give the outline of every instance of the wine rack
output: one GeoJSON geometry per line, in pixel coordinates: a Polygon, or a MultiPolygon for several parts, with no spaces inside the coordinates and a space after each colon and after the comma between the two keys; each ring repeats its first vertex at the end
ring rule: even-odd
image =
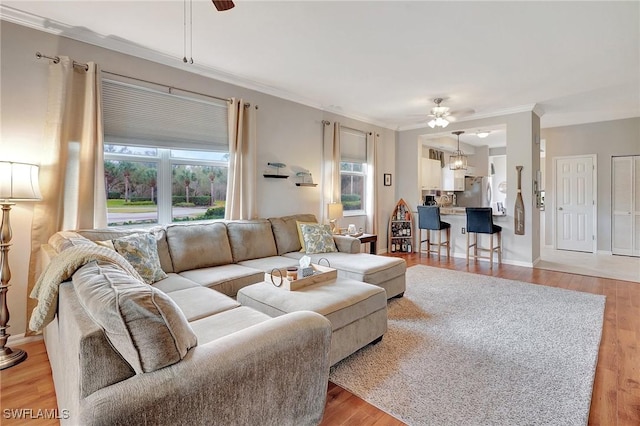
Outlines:
{"type": "Polygon", "coordinates": [[[394,209],[389,222],[388,233],[388,253],[411,253],[414,249],[414,231],[412,214],[408,205],[403,199],[400,199],[394,209]]]}

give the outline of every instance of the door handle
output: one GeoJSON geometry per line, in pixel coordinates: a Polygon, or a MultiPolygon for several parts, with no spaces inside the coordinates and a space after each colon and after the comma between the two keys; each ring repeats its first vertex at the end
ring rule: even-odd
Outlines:
{"type": "Polygon", "coordinates": [[[558,210],[563,210],[563,208],[561,207],[559,207],[558,210]]]}

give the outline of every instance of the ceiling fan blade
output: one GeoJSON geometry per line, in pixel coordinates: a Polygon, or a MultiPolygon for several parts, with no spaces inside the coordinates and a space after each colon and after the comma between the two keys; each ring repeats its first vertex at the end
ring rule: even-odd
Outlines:
{"type": "Polygon", "coordinates": [[[233,2],[234,1],[226,0],[212,0],[213,3],[215,7],[218,11],[223,11],[228,10],[234,7],[235,6],[233,2]]]}

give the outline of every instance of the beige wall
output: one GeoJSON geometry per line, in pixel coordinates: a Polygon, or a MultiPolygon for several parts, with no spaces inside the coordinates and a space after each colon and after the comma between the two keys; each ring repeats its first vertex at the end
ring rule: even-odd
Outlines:
{"type": "MultiPolygon", "coordinates": [[[[177,60],[175,68],[9,23],[0,20],[1,120],[0,159],[39,163],[47,101],[47,61],[34,58],[36,50],[49,55],[66,55],[79,62],[95,61],[105,70],[207,94],[225,97],[240,97],[259,106],[257,116],[258,154],[258,197],[259,215],[265,217],[298,213],[312,213],[321,218],[325,207],[322,203],[322,184],[315,187],[296,187],[293,179],[282,180],[266,179],[261,176],[268,162],[276,161],[308,169],[316,182],[320,182],[322,155],[322,120],[340,121],[348,126],[379,133],[377,177],[379,205],[384,206],[394,203],[394,187],[383,187],[382,173],[393,173],[395,182],[395,131],[339,116],[252,90],[246,89],[189,72],[189,67],[177,60]]],[[[22,203],[12,210],[13,245],[9,255],[12,274],[11,287],[8,298],[11,315],[11,335],[24,333],[26,322],[26,286],[32,206],[22,203]]],[[[382,208],[378,218],[380,233],[379,249],[386,246],[387,208],[382,208]]],[[[364,224],[361,218],[344,218],[343,225],[360,221],[364,224]]]]}
{"type": "Polygon", "coordinates": [[[622,155],[640,155],[640,117],[627,119],[543,129],[542,138],[546,140],[545,175],[545,220],[546,224],[544,245],[553,246],[553,230],[555,225],[553,175],[553,161],[555,157],[578,155],[595,154],[597,158],[597,245],[598,251],[611,252],[611,157],[622,155]]]}

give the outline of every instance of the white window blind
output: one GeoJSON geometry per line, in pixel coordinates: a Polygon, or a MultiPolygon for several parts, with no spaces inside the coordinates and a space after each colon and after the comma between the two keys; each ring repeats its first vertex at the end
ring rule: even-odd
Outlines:
{"type": "Polygon", "coordinates": [[[102,80],[103,96],[103,110],[105,142],[112,144],[131,145],[151,145],[157,147],[229,152],[228,132],[228,112],[227,103],[223,101],[204,100],[162,92],[147,88],[110,80],[102,80]]]}
{"type": "Polygon", "coordinates": [[[347,129],[341,129],[340,138],[341,162],[366,163],[367,159],[366,140],[366,136],[364,132],[354,131],[347,129]]]}

